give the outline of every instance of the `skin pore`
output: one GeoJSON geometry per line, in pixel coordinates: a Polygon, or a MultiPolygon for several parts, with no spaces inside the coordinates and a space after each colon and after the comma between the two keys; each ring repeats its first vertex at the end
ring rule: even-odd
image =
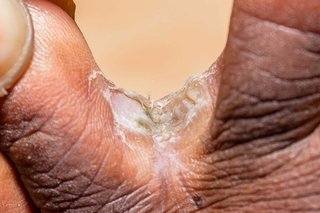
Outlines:
{"type": "Polygon", "coordinates": [[[319,83],[320,67],[320,30],[318,13],[320,6],[317,0],[311,0],[304,4],[297,0],[283,1],[272,0],[254,1],[235,0],[228,41],[225,50],[215,64],[206,72],[189,80],[181,90],[158,101],[152,101],[117,87],[103,76],[91,55],[86,43],[74,22],[61,8],[49,1],[27,0],[27,5],[33,18],[35,33],[34,55],[27,71],[5,98],[0,101],[0,147],[7,157],[1,157],[1,177],[7,181],[0,183],[4,200],[10,200],[12,204],[0,203],[0,210],[7,212],[127,212],[221,212],[320,211],[319,155],[320,89],[319,83]]]}

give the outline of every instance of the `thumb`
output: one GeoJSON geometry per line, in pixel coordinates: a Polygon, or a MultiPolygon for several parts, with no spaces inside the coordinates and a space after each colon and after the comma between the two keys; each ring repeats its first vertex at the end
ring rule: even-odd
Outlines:
{"type": "Polygon", "coordinates": [[[319,14],[320,8],[320,2],[316,0],[302,2],[298,0],[286,0],[282,1],[272,0],[255,1],[251,0],[235,0],[228,41],[221,62],[222,66],[221,83],[217,104],[216,117],[221,125],[217,131],[218,142],[227,144],[232,141],[232,143],[246,142],[257,139],[269,139],[273,141],[284,141],[291,143],[309,134],[320,123],[320,18],[319,14]]]}

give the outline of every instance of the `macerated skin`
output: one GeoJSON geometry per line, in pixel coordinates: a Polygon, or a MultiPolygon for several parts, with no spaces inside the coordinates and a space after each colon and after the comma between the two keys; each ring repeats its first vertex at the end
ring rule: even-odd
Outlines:
{"type": "MultiPolygon", "coordinates": [[[[320,1],[308,0],[302,4],[300,0],[260,0],[235,0],[228,42],[222,56],[206,73],[191,81],[183,90],[152,104],[138,96],[122,94],[122,90],[117,88],[100,74],[88,48],[72,19],[54,4],[39,0],[28,0],[28,6],[34,19],[35,31],[35,54],[29,69],[6,98],[1,100],[0,113],[0,148],[12,161],[26,190],[36,206],[35,211],[51,212],[261,212],[320,211],[320,42],[320,1]]],[[[0,184],[11,195],[18,185],[16,180],[13,188],[0,184]]],[[[16,209],[9,209],[0,205],[0,212],[20,212],[16,209]]],[[[24,200],[22,192],[20,200],[24,200]]]]}

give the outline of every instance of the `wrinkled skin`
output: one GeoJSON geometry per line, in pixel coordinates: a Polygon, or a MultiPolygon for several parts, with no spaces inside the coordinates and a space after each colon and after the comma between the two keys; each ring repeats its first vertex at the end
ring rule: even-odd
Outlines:
{"type": "Polygon", "coordinates": [[[320,2],[316,0],[301,1],[297,0],[235,0],[227,45],[221,57],[206,73],[190,81],[183,90],[154,103],[134,95],[126,95],[101,75],[82,36],[72,19],[62,10],[51,2],[36,0],[28,0],[27,4],[32,14],[35,27],[35,50],[33,59],[27,71],[7,97],[1,100],[0,111],[0,134],[1,148],[8,158],[0,157],[0,212],[30,212],[40,210],[44,212],[251,212],[320,211],[320,59],[320,2]],[[169,117],[160,117],[170,111],[169,117]],[[165,102],[164,108],[158,107],[165,102]]]}

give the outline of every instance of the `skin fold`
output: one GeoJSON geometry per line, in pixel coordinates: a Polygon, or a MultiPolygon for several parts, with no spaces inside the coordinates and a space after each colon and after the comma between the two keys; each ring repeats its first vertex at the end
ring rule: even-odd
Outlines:
{"type": "Polygon", "coordinates": [[[235,0],[227,44],[220,58],[204,73],[190,79],[182,89],[157,101],[152,101],[132,92],[121,89],[105,78],[97,66],[83,37],[73,20],[65,11],[73,11],[61,6],[61,1],[27,0],[26,4],[32,16],[35,32],[34,54],[28,69],[6,97],[0,99],[0,146],[3,154],[0,159],[0,212],[254,212],[315,212],[320,210],[320,133],[319,129],[320,115],[320,15],[320,4],[318,0],[308,0],[302,4],[300,0],[235,0]]]}

